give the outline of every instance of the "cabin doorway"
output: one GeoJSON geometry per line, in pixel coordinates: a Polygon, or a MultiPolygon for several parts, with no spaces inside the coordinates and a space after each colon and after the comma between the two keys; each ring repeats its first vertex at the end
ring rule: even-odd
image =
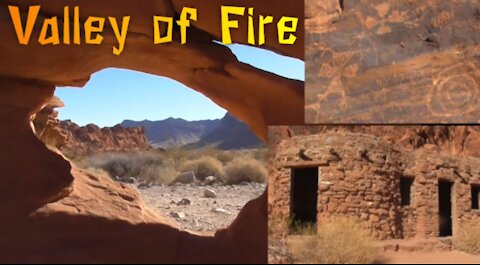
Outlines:
{"type": "Polygon", "coordinates": [[[293,225],[306,225],[317,224],[318,182],[319,184],[319,171],[318,167],[313,167],[311,168],[300,168],[292,169],[291,188],[291,216],[293,225]]]}
{"type": "Polygon", "coordinates": [[[445,237],[452,236],[453,232],[452,209],[452,191],[453,183],[445,181],[439,181],[439,188],[438,186],[439,191],[438,196],[439,194],[439,233],[440,237],[445,237]]]}

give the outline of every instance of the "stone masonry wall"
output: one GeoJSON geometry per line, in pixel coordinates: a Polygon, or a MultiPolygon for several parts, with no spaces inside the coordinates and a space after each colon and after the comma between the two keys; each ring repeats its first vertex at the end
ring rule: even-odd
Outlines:
{"type": "Polygon", "coordinates": [[[375,237],[381,239],[408,238],[416,237],[425,238],[439,236],[438,179],[454,182],[452,201],[453,205],[454,233],[460,223],[480,219],[480,212],[471,210],[471,199],[470,184],[480,184],[480,158],[456,158],[424,150],[419,151],[405,150],[400,147],[371,135],[343,132],[328,132],[316,135],[293,137],[278,144],[271,158],[270,174],[271,178],[270,205],[270,217],[272,222],[285,227],[290,217],[290,186],[292,169],[306,167],[319,167],[318,208],[318,221],[334,216],[346,216],[357,220],[370,230],[375,237]],[[414,178],[414,183],[411,192],[411,206],[401,206],[400,178],[414,178]]]}

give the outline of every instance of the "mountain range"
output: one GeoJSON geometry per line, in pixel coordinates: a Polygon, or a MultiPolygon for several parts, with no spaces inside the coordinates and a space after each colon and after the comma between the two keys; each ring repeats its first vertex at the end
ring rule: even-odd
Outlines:
{"type": "Polygon", "coordinates": [[[144,127],[147,139],[152,146],[165,149],[178,147],[197,148],[212,146],[225,150],[254,148],[262,146],[261,142],[252,132],[249,127],[228,113],[222,119],[194,121],[189,121],[182,119],[170,118],[159,121],[148,121],[150,120],[139,121],[125,120],[120,124],[125,127],[144,127]]]}

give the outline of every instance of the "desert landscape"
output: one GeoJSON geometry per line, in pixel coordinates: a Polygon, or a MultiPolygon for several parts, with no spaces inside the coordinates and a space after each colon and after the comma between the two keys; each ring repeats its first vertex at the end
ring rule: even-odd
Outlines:
{"type": "Polygon", "coordinates": [[[279,126],[270,129],[269,188],[269,254],[271,263],[356,263],[360,264],[393,263],[442,263],[450,261],[476,264],[480,261],[479,220],[480,163],[478,149],[480,137],[480,127],[472,126],[301,126],[284,127],[279,126]]]}
{"type": "MultiPolygon", "coordinates": [[[[196,1],[147,0],[141,5],[133,5],[131,0],[107,1],[78,0],[74,3],[82,8],[78,18],[83,24],[90,15],[104,17],[113,16],[119,18],[128,15],[132,17],[125,48],[121,56],[112,55],[112,47],[116,44],[114,32],[109,28],[104,29],[102,45],[41,45],[36,41],[27,46],[19,45],[9,14],[8,5],[19,6],[20,17],[25,19],[30,3],[18,1],[0,4],[0,55],[2,59],[0,66],[0,101],[1,139],[5,139],[0,152],[3,184],[0,189],[5,199],[0,204],[0,210],[4,216],[0,225],[0,256],[2,262],[86,263],[267,263],[267,236],[266,193],[245,205],[229,228],[217,231],[214,236],[201,236],[183,231],[167,217],[161,216],[149,209],[134,190],[103,175],[96,175],[77,168],[61,154],[50,149],[35,136],[32,125],[36,115],[54,96],[57,87],[84,87],[95,73],[108,68],[127,69],[172,79],[195,91],[199,92],[246,124],[261,141],[267,141],[267,124],[303,123],[303,82],[283,77],[240,62],[230,49],[218,43],[221,39],[220,10],[222,5],[235,4],[229,1],[200,2],[196,1]],[[203,18],[188,29],[188,45],[181,45],[179,28],[174,28],[172,44],[158,46],[153,44],[152,16],[178,17],[184,6],[196,8],[203,18]]],[[[288,15],[300,18],[299,25],[303,25],[304,3],[288,1],[242,1],[237,4],[253,7],[258,14],[270,14],[276,18],[288,15]]],[[[266,43],[260,48],[303,60],[304,40],[303,27],[297,29],[298,41],[293,45],[279,45],[276,30],[266,29],[266,43]]],[[[38,21],[64,14],[65,1],[41,1],[41,10],[38,21]]],[[[248,37],[241,30],[232,32],[233,43],[248,44],[248,37]]],[[[38,40],[42,25],[38,23],[32,26],[31,39],[38,40]]],[[[248,17],[239,17],[239,23],[243,30],[248,28],[248,17]]]]}
{"type": "Polygon", "coordinates": [[[133,189],[149,208],[161,216],[168,218],[180,228],[189,232],[212,236],[219,230],[227,228],[235,219],[246,203],[261,196],[266,191],[266,151],[262,143],[250,130],[247,126],[227,113],[223,119],[203,121],[189,121],[171,118],[161,121],[147,121],[137,122],[129,120],[115,126],[101,128],[94,124],[79,126],[71,121],[60,121],[58,115],[64,105],[59,97],[54,97],[37,115],[33,123],[38,137],[51,149],[62,154],[77,168],[94,175],[102,175],[133,189]]]}

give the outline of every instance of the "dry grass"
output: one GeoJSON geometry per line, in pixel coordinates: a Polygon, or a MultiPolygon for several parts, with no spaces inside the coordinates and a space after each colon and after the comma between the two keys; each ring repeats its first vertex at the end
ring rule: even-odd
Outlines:
{"type": "Polygon", "coordinates": [[[173,160],[164,153],[157,151],[145,151],[143,152],[113,153],[105,153],[87,157],[76,163],[81,166],[80,167],[92,170],[100,169],[108,173],[109,176],[113,178],[118,177],[132,177],[146,183],[163,184],[167,184],[174,180],[179,175],[175,168],[173,160]]]}
{"type": "Polygon", "coordinates": [[[263,163],[257,160],[250,158],[236,158],[227,165],[225,169],[226,176],[225,182],[230,185],[239,184],[243,182],[265,183],[267,178],[267,171],[263,163]]]}
{"type": "Polygon", "coordinates": [[[182,171],[185,172],[189,171],[193,171],[198,180],[203,181],[209,176],[213,176],[218,179],[222,179],[225,174],[223,167],[223,165],[218,159],[208,156],[205,157],[203,157],[190,161],[186,162],[182,167],[182,171]]]}
{"type": "Polygon", "coordinates": [[[103,153],[81,157],[75,157],[71,159],[75,165],[83,169],[94,170],[101,170],[108,173],[111,178],[134,178],[143,183],[160,184],[170,184],[174,180],[183,172],[194,171],[197,178],[202,181],[209,176],[214,176],[218,179],[227,181],[229,179],[225,175],[225,170],[230,164],[231,171],[235,173],[234,178],[242,179],[242,181],[257,181],[262,178],[263,172],[266,172],[265,167],[266,162],[262,161],[253,161],[253,158],[263,151],[255,150],[229,151],[225,151],[214,149],[201,149],[195,150],[174,149],[166,151],[161,150],[130,152],[119,152],[103,153]],[[246,157],[250,165],[241,165],[233,166],[236,157],[246,157]],[[253,177],[245,177],[241,170],[247,171],[246,175],[253,177]]]}
{"type": "MultiPolygon", "coordinates": [[[[200,149],[192,150],[185,151],[183,148],[184,152],[188,152],[184,158],[191,160],[200,157],[209,156],[215,158],[221,162],[224,166],[232,162],[236,158],[250,158],[258,160],[262,162],[266,162],[266,149],[261,149],[239,150],[221,150],[214,148],[204,148],[200,149]]],[[[168,151],[171,152],[171,150],[168,151]]],[[[178,152],[178,150],[175,151],[178,152]]]]}
{"type": "Polygon", "coordinates": [[[297,228],[300,236],[293,238],[289,244],[289,250],[295,262],[302,263],[312,264],[316,263],[321,264],[372,264],[378,259],[378,252],[374,240],[370,235],[368,231],[364,229],[355,221],[343,218],[333,218],[320,224],[316,234],[313,226],[308,226],[297,228]]]}
{"type": "Polygon", "coordinates": [[[461,251],[472,254],[476,255],[480,255],[480,223],[471,221],[470,223],[463,224],[456,234],[453,239],[453,245],[455,249],[461,251]]]}

